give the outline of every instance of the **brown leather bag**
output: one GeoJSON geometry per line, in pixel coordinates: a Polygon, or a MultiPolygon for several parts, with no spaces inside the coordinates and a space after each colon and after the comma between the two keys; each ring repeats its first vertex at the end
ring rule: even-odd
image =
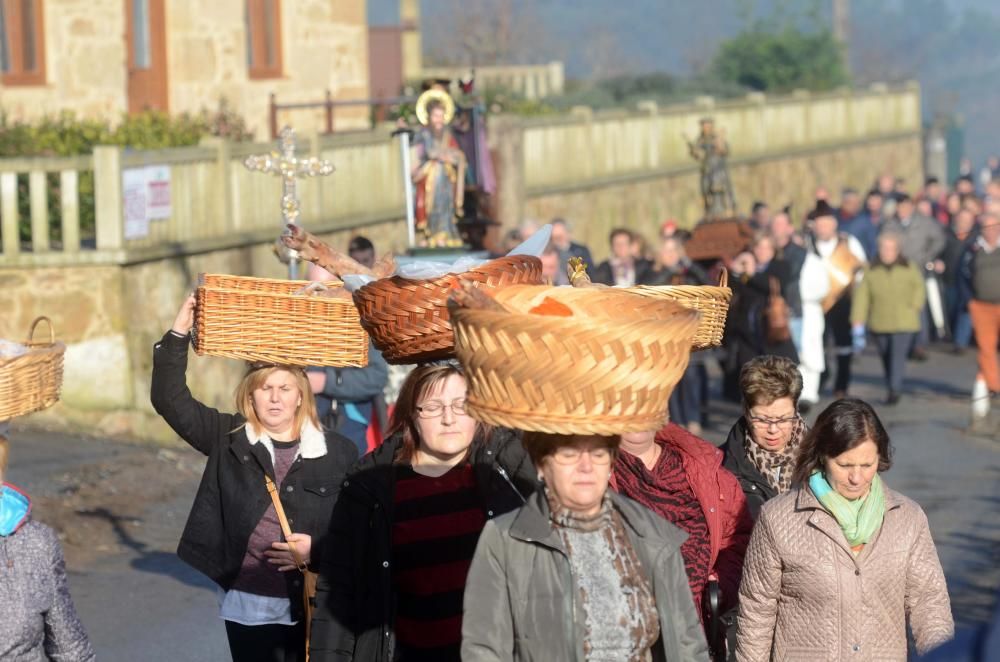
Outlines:
{"type": "Polygon", "coordinates": [[[790,315],[789,308],[781,293],[780,282],[775,276],[769,276],[770,294],[766,311],[767,333],[767,340],[770,344],[786,342],[791,338],[790,325],[790,315]]]}
{"type": "Polygon", "coordinates": [[[316,593],[317,573],[309,571],[307,565],[299,554],[294,545],[290,540],[292,532],[282,506],[277,488],[273,480],[265,474],[266,486],[277,514],[282,531],[298,570],[303,574],[303,602],[304,606],[306,662],[309,662],[309,645],[311,629],[311,623],[316,593]]]}

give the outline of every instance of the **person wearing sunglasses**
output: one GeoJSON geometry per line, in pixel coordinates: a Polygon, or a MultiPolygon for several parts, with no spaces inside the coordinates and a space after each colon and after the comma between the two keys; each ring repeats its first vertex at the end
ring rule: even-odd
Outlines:
{"type": "Polygon", "coordinates": [[[708,661],[708,648],[689,588],[681,546],[687,535],[639,504],[608,489],[620,437],[525,432],[525,445],[544,484],[519,510],[486,524],[467,579],[462,637],[463,662],[550,660],[663,660],[708,661]]]}
{"type": "Polygon", "coordinates": [[[482,424],[469,416],[465,407],[467,384],[460,364],[452,361],[416,366],[402,386],[391,420],[387,441],[360,460],[345,481],[331,527],[330,538],[337,541],[321,563],[310,649],[312,662],[329,660],[458,662],[466,575],[482,529],[490,519],[519,507],[536,488],[536,475],[517,432],[482,424]]]}
{"type": "Polygon", "coordinates": [[[764,503],[770,499],[789,490],[796,458],[806,427],[798,412],[798,402],[803,386],[802,376],[795,363],[787,358],[770,355],[764,355],[753,359],[743,366],[740,375],[740,386],[744,413],[733,426],[722,448],[724,455],[723,466],[737,477],[745,495],[751,516],[756,520],[764,503]]]}

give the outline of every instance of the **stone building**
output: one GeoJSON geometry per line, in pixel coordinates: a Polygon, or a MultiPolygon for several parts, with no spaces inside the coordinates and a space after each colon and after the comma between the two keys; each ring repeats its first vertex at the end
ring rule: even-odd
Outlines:
{"type": "MultiPolygon", "coordinates": [[[[365,0],[17,0],[0,0],[0,108],[12,119],[30,119],[70,110],[80,116],[117,120],[124,113],[150,108],[176,113],[215,109],[222,97],[246,120],[259,139],[269,137],[269,94],[274,93],[280,103],[320,101],[329,89],[334,100],[369,98],[368,31],[365,0]]],[[[300,130],[322,129],[323,110],[283,110],[278,121],[294,123],[300,130]]],[[[336,109],[337,130],[367,127],[366,107],[336,109]]]]}

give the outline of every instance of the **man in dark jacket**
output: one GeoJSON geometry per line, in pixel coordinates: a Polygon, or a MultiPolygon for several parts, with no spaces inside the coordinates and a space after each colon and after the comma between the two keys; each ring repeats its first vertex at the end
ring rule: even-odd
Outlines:
{"type": "Polygon", "coordinates": [[[877,238],[882,221],[882,213],[883,199],[879,191],[870,191],[866,198],[864,211],[846,223],[840,226],[844,232],[853,236],[860,242],[869,260],[873,259],[877,252],[877,238]]]}
{"type": "MultiPolygon", "coordinates": [[[[315,662],[334,661],[392,662],[395,649],[395,592],[391,566],[394,516],[393,509],[396,477],[395,460],[402,444],[402,435],[396,435],[359,461],[344,483],[332,521],[330,536],[340,544],[330,546],[320,569],[311,639],[311,659],[315,662]]],[[[488,520],[520,507],[538,486],[537,473],[521,443],[519,432],[498,428],[484,442],[475,442],[470,452],[476,485],[483,513],[488,520]]]]}
{"type": "Polygon", "coordinates": [[[592,282],[613,286],[631,287],[637,283],[651,264],[648,260],[634,257],[632,252],[633,232],[623,228],[617,228],[611,232],[609,239],[611,250],[611,257],[596,268],[592,275],[592,282]]]}
{"type": "Polygon", "coordinates": [[[388,365],[378,350],[370,343],[368,365],[363,368],[310,368],[308,372],[310,384],[316,398],[317,412],[320,420],[326,428],[334,430],[356,443],[360,457],[368,452],[367,431],[373,420],[377,422],[380,430],[386,430],[386,406],[383,391],[388,381],[388,365]]]}
{"type": "Polygon", "coordinates": [[[586,246],[572,241],[572,233],[568,222],[561,218],[556,218],[551,221],[551,245],[559,252],[559,267],[553,285],[568,285],[567,266],[569,259],[576,257],[581,258],[589,269],[595,267],[590,250],[586,246]]]}

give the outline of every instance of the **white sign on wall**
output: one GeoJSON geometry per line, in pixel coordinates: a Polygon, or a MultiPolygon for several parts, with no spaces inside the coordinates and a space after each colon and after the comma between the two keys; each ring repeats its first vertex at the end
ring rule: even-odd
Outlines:
{"type": "Polygon", "coordinates": [[[165,165],[155,165],[122,169],[122,185],[124,228],[124,236],[125,240],[142,238],[149,235],[150,221],[168,219],[171,214],[170,167],[165,165]]]}

